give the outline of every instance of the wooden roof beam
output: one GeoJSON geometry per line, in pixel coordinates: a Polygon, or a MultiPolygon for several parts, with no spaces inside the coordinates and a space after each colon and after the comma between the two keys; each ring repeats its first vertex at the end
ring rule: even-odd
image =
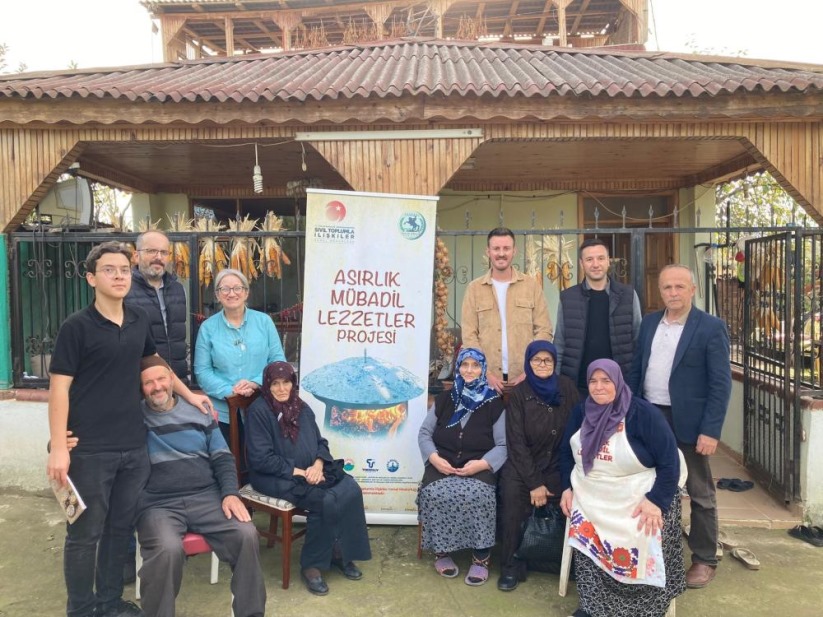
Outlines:
{"type": "Polygon", "coordinates": [[[747,152],[715,166],[708,168],[697,174],[683,177],[683,186],[695,186],[708,183],[717,184],[725,181],[730,178],[738,176],[743,172],[754,167],[760,168],[760,165],[750,153],[747,152]]]}
{"type": "Polygon", "coordinates": [[[185,33],[194,40],[196,40],[201,48],[205,45],[213,52],[218,52],[223,54],[221,55],[226,55],[226,48],[216,43],[213,39],[201,36],[187,28],[183,28],[185,33]]]}
{"type": "Polygon", "coordinates": [[[156,186],[151,182],[143,178],[126,173],[97,160],[88,158],[81,158],[80,163],[81,165],[77,175],[123,190],[131,192],[153,193],[156,192],[156,186]]]}
{"type": "Polygon", "coordinates": [[[516,16],[517,11],[519,4],[519,0],[514,0],[511,4],[508,16],[505,21],[502,34],[503,38],[511,36],[512,30],[512,18],[516,16]]]}
{"type": "Polygon", "coordinates": [[[252,22],[256,26],[265,34],[271,39],[275,46],[281,46],[281,42],[276,33],[271,30],[261,19],[257,19],[252,22]]]}
{"type": "Polygon", "coordinates": [[[573,22],[571,30],[571,34],[578,32],[581,20],[586,12],[590,3],[590,0],[583,0],[580,9],[573,22]]]}
{"type": "Polygon", "coordinates": [[[544,7],[543,12],[538,23],[535,33],[538,36],[543,37],[545,28],[545,24],[547,19],[550,14],[552,5],[553,5],[552,0],[546,0],[544,7]]]}

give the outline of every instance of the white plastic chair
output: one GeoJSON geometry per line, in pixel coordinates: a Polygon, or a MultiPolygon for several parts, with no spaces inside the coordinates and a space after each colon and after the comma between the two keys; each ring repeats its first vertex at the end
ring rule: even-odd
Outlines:
{"type": "MultiPolygon", "coordinates": [[[[565,541],[562,554],[560,574],[559,585],[559,596],[566,597],[572,559],[572,548],[568,541],[570,526],[570,520],[567,516],[565,532],[565,541]]],[[[673,598],[664,617],[676,617],[676,602],[673,598]]]]}

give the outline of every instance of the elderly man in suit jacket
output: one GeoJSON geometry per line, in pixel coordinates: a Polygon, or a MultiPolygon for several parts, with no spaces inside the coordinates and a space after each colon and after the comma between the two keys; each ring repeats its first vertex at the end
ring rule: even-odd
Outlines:
{"type": "Polygon", "coordinates": [[[687,585],[692,588],[706,587],[714,577],[717,564],[716,552],[718,532],[715,488],[708,458],[716,451],[731,392],[730,347],[726,325],[720,320],[692,306],[695,287],[691,271],[684,265],[674,264],[664,267],[659,276],[659,291],[667,309],[647,315],[642,321],[629,381],[632,391],[659,407],[671,425],[686,461],[688,472],[687,487],[691,501],[691,527],[688,541],[693,562],[686,575],[687,585]]]}

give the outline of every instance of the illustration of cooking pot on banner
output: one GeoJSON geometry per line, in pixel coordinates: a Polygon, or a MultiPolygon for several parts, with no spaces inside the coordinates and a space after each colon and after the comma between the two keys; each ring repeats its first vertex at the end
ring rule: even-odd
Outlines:
{"type": "Polygon", "coordinates": [[[408,402],[423,393],[424,389],[415,375],[407,369],[377,358],[367,356],[365,352],[363,356],[350,357],[318,368],[301,379],[301,387],[325,404],[325,428],[353,437],[371,436],[393,438],[408,419],[408,402]]]}

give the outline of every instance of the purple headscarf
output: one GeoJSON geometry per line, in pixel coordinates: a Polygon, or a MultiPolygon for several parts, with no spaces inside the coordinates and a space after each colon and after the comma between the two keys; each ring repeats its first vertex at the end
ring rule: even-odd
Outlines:
{"type": "Polygon", "coordinates": [[[591,363],[587,370],[587,382],[596,370],[602,370],[614,384],[616,393],[614,401],[602,405],[595,402],[590,395],[585,399],[584,406],[585,416],[580,430],[581,436],[583,472],[588,475],[592,468],[594,460],[601,447],[615,432],[620,423],[624,420],[632,401],[632,394],[630,389],[625,383],[619,365],[611,359],[600,359],[591,363]]]}
{"type": "Polygon", "coordinates": [[[261,394],[268,404],[271,410],[278,417],[278,422],[283,434],[295,443],[299,432],[299,416],[303,401],[298,397],[297,377],[290,363],[279,361],[270,363],[263,371],[263,383],[261,389],[261,394]],[[271,385],[277,379],[292,381],[292,389],[288,400],[282,403],[277,401],[271,391],[271,385]]]}

